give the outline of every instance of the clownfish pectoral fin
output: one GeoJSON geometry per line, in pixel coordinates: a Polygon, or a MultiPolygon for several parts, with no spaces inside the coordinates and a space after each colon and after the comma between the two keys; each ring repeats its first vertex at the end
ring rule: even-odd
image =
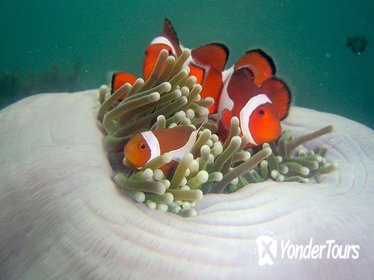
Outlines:
{"type": "Polygon", "coordinates": [[[271,57],[269,56],[263,51],[259,49],[250,50],[245,53],[239,60],[235,65],[234,68],[237,69],[244,67],[249,68],[252,72],[254,76],[254,81],[257,86],[259,86],[267,79],[271,77],[276,73],[276,69],[273,61],[271,57]]]}
{"type": "Polygon", "coordinates": [[[229,134],[231,124],[231,120],[233,116],[231,111],[227,109],[224,109],[221,113],[220,119],[218,125],[218,134],[219,136],[221,141],[224,142],[227,138],[229,134]]]}
{"type": "Polygon", "coordinates": [[[127,83],[134,84],[137,79],[134,75],[129,73],[123,72],[117,72],[112,75],[111,88],[111,93],[115,92],[117,90],[122,86],[127,83]]]}
{"type": "Polygon", "coordinates": [[[165,18],[164,20],[164,24],[163,31],[161,34],[161,36],[165,37],[172,45],[176,53],[174,54],[178,57],[181,53],[182,51],[180,45],[179,39],[176,32],[169,19],[165,18]]]}
{"type": "Polygon", "coordinates": [[[280,120],[282,120],[287,117],[288,112],[291,100],[291,93],[286,83],[281,80],[277,78],[274,77],[267,80],[262,84],[260,88],[262,92],[266,94],[270,99],[275,107],[278,111],[279,112],[280,120]]]}
{"type": "Polygon", "coordinates": [[[217,69],[220,71],[223,71],[225,67],[227,60],[228,60],[229,52],[228,48],[224,45],[219,43],[211,43],[192,50],[191,54],[193,59],[196,63],[204,65],[208,65],[217,69]]]}

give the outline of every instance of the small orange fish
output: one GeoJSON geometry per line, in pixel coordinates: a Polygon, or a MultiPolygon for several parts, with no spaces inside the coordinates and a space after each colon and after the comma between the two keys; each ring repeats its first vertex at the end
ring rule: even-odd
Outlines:
{"type": "MultiPolygon", "coordinates": [[[[222,71],[223,71],[228,58],[229,52],[225,45],[218,43],[212,43],[200,47],[191,51],[191,60],[186,62],[190,69],[189,76],[195,76],[197,79],[197,83],[202,85],[201,97],[205,97],[210,96],[217,100],[219,99],[223,83],[222,82],[222,71]]],[[[167,18],[164,22],[163,32],[151,42],[145,51],[145,56],[143,66],[143,78],[144,80],[148,79],[156,63],[161,50],[165,49],[172,55],[177,58],[179,57],[183,49],[185,49],[180,43],[176,32],[171,23],[167,18]]],[[[132,74],[121,72],[113,74],[112,81],[112,93],[128,81],[132,85],[136,79],[132,74]]],[[[210,108],[210,112],[217,111],[218,107],[217,103],[210,108]]]]}
{"type": "MultiPolygon", "coordinates": [[[[192,147],[195,142],[199,131],[189,126],[176,126],[176,127],[143,132],[135,134],[124,147],[124,155],[128,162],[135,168],[139,169],[145,166],[151,160],[167,152],[171,153],[174,163],[179,162],[185,155],[189,153],[192,147]]],[[[168,165],[164,168],[161,169],[167,174],[171,168],[175,166],[175,165],[168,165]]]]}
{"type": "MultiPolygon", "coordinates": [[[[123,72],[118,72],[113,74],[111,84],[111,93],[113,93],[126,83],[130,83],[132,85],[134,84],[137,78],[132,74],[131,73],[123,72]]],[[[122,97],[121,100],[123,99],[122,97]]]]}
{"type": "Polygon", "coordinates": [[[284,82],[274,76],[276,71],[273,61],[267,54],[260,50],[252,50],[245,53],[234,66],[227,70],[223,74],[224,82],[218,108],[219,126],[218,134],[223,141],[227,138],[230,127],[231,118],[235,116],[239,118],[241,133],[250,140],[245,147],[253,147],[268,142],[274,141],[280,136],[281,130],[280,121],[286,117],[289,109],[290,101],[290,90],[284,82]]]}

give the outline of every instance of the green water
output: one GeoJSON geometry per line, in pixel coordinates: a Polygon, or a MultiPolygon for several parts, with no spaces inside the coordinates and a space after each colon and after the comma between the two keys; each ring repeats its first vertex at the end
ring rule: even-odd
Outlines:
{"type": "Polygon", "coordinates": [[[374,85],[372,81],[374,72],[374,2],[369,0],[349,1],[266,1],[262,0],[250,1],[118,1],[114,0],[98,1],[45,0],[35,1],[2,0],[0,4],[0,106],[4,106],[28,94],[46,91],[71,91],[94,88],[109,82],[111,70],[124,70],[140,75],[145,46],[162,31],[163,18],[168,17],[172,22],[183,45],[192,48],[211,42],[222,42],[230,48],[230,57],[227,67],[234,63],[246,49],[261,48],[272,56],[278,69],[278,76],[287,82],[293,93],[293,104],[342,115],[374,128],[374,85]],[[346,46],[347,37],[362,35],[369,41],[366,50],[359,56],[346,46]]]}

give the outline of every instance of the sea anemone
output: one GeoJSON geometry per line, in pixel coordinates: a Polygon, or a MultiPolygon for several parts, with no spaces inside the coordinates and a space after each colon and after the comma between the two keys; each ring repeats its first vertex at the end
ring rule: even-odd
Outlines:
{"type": "Polygon", "coordinates": [[[105,132],[104,147],[108,151],[115,171],[114,181],[129,196],[138,202],[145,202],[149,208],[172,212],[184,216],[196,216],[195,202],[201,199],[204,194],[233,192],[252,182],[263,182],[267,180],[308,182],[309,178],[336,170],[336,164],[327,164],[325,157],[327,148],[324,146],[316,152],[300,149],[296,155],[293,150],[308,141],[332,131],[332,125],[294,140],[290,130],[285,131],[278,141],[250,150],[244,150],[246,140],[241,137],[238,117],[232,118],[229,136],[223,144],[215,133],[218,127],[208,116],[208,107],[214,104],[212,98],[200,98],[201,87],[193,76],[189,77],[189,67],[184,65],[187,60],[191,60],[191,52],[187,49],[176,59],[165,50],[161,51],[153,71],[148,80],[137,79],[133,85],[127,83],[109,96],[107,86],[101,86],[99,96],[101,105],[97,117],[105,132]],[[139,172],[130,167],[123,155],[124,144],[137,132],[161,129],[179,125],[189,125],[201,129],[200,134],[190,152],[180,162],[170,179],[159,169],[171,161],[171,154],[163,154],[149,162],[139,172]]]}
{"type": "Polygon", "coordinates": [[[113,171],[102,144],[103,135],[97,125],[96,116],[99,105],[97,89],[86,92],[36,95],[22,100],[0,111],[0,206],[0,274],[3,279],[95,279],[126,278],[172,278],[176,277],[214,279],[241,278],[315,278],[328,277],[338,279],[347,278],[368,279],[373,275],[374,249],[373,230],[374,170],[374,132],[368,127],[338,116],[292,106],[288,117],[283,123],[285,130],[291,129],[296,138],[320,129],[322,123],[334,125],[334,132],[305,143],[305,149],[313,150],[328,144],[327,159],[338,162],[340,168],[334,173],[320,176],[318,184],[268,181],[250,184],[231,194],[206,194],[196,205],[198,216],[186,219],[172,214],[156,211],[121,194],[113,179],[113,171]],[[326,240],[334,240],[339,244],[358,244],[360,248],[358,259],[328,259],[308,260],[277,258],[272,266],[258,266],[258,255],[256,251],[256,237],[268,233],[295,244],[307,244],[312,236],[314,244],[325,244],[326,240]]]}

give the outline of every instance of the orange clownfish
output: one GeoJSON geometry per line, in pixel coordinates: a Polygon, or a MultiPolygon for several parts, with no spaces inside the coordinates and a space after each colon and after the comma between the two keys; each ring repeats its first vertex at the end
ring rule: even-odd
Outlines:
{"type": "MultiPolygon", "coordinates": [[[[158,156],[168,152],[172,155],[172,162],[176,163],[180,161],[185,155],[189,153],[193,145],[196,141],[199,129],[198,131],[189,126],[176,126],[176,127],[144,132],[135,134],[124,147],[124,155],[128,162],[135,168],[139,169],[145,166],[150,161],[158,156]]],[[[175,165],[168,165],[164,168],[161,169],[168,174],[168,170],[175,165]]]]}
{"type": "Polygon", "coordinates": [[[230,126],[231,118],[235,116],[238,117],[242,135],[247,137],[248,141],[246,147],[252,147],[276,140],[281,135],[281,130],[280,121],[284,119],[288,113],[290,102],[290,91],[285,83],[274,76],[276,71],[273,61],[267,54],[260,50],[252,50],[245,53],[234,66],[227,70],[223,73],[224,83],[219,102],[218,114],[219,120],[219,128],[218,132],[220,137],[223,141],[227,138],[230,126]]]}
{"type": "MultiPolygon", "coordinates": [[[[190,74],[188,75],[197,77],[197,83],[202,84],[202,91],[200,94],[202,98],[210,96],[218,100],[222,87],[222,74],[228,58],[229,52],[227,47],[219,43],[212,43],[200,47],[191,51],[191,60],[185,62],[190,68],[190,74]]],[[[143,66],[143,78],[144,80],[148,79],[155,65],[161,50],[165,49],[172,55],[177,58],[181,55],[183,49],[185,49],[180,43],[176,32],[171,23],[167,18],[164,22],[163,32],[151,42],[145,51],[145,56],[143,66]]],[[[114,74],[112,78],[112,93],[128,81],[132,85],[136,79],[132,74],[121,72],[114,74]]],[[[214,104],[210,109],[210,112],[217,111],[218,104],[214,104]]]]}

